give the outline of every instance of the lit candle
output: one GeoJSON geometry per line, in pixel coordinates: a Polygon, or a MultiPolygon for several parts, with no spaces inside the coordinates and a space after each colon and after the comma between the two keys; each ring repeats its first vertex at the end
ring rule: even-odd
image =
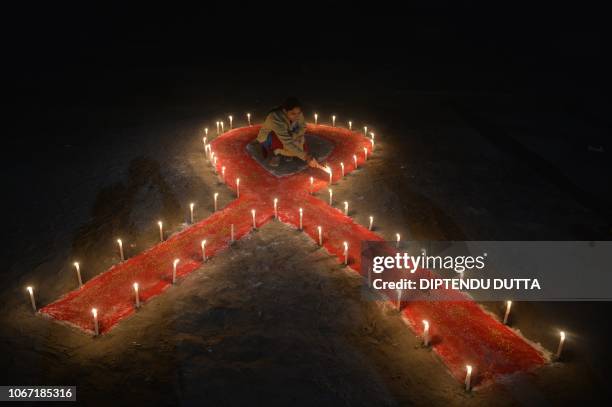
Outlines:
{"type": "Polygon", "coordinates": [[[29,293],[30,298],[32,307],[34,312],[38,311],[37,310],[34,296],[33,291],[33,287],[30,286],[26,287],[26,288],[29,293]]]}
{"type": "Polygon", "coordinates": [[[204,262],[207,260],[206,253],[206,240],[202,240],[201,242],[201,246],[202,258],[204,262]]]}
{"type": "Polygon", "coordinates": [[[240,195],[240,179],[238,178],[236,178],[236,186],[237,196],[239,199],[240,195]]]}
{"type": "Polygon", "coordinates": [[[503,324],[507,324],[508,318],[510,313],[512,302],[513,301],[507,301],[506,305],[506,309],[503,321],[503,324]]]}
{"type": "Polygon", "coordinates": [[[401,237],[399,233],[396,233],[396,248],[399,248],[400,242],[401,237]]]}
{"type": "Polygon", "coordinates": [[[333,179],[333,173],[331,167],[327,166],[326,168],[329,174],[329,183],[331,186],[333,179]]]}
{"type": "Polygon", "coordinates": [[[352,121],[348,121],[349,129],[350,130],[352,130],[352,121]]]}
{"type": "Polygon", "coordinates": [[[251,210],[252,217],[253,229],[256,229],[256,210],[254,209],[251,210]]]}
{"type": "Polygon", "coordinates": [[[332,127],[335,127],[336,116],[334,115],[332,115],[332,127]]]}
{"type": "Polygon", "coordinates": [[[369,216],[369,228],[367,228],[371,231],[373,226],[373,222],[374,220],[373,216],[369,216]]]}
{"type": "Polygon", "coordinates": [[[193,225],[194,222],[194,203],[190,203],[190,220],[193,225]]]}
{"type": "Polygon", "coordinates": [[[218,208],[218,197],[219,193],[217,192],[215,192],[213,196],[214,206],[214,212],[216,212],[218,208]]]}
{"type": "Polygon", "coordinates": [[[76,271],[79,284],[79,287],[83,287],[81,286],[83,285],[80,271],[80,266],[78,262],[74,262],[74,264],[76,271]]]}
{"type": "Polygon", "coordinates": [[[402,291],[403,290],[399,289],[397,291],[397,307],[398,311],[401,311],[401,305],[402,291]]]}
{"type": "Polygon", "coordinates": [[[232,129],[233,127],[233,119],[232,115],[230,115],[228,116],[229,122],[229,128],[232,129]]]}
{"type": "Polygon", "coordinates": [[[230,242],[234,242],[235,238],[234,240],[234,224],[231,224],[230,233],[230,242]]]}
{"type": "Polygon", "coordinates": [[[322,228],[321,226],[317,226],[318,232],[319,247],[320,246],[322,246],[323,239],[322,238],[322,228]]]}
{"type": "Polygon", "coordinates": [[[278,198],[274,198],[274,215],[277,220],[278,218],[278,209],[277,211],[278,203],[278,198]]]}
{"type": "Polygon", "coordinates": [[[314,115],[315,125],[318,123],[318,115],[316,112],[314,115]]]}
{"type": "Polygon", "coordinates": [[[427,320],[423,320],[422,322],[424,327],[423,334],[423,338],[424,346],[428,347],[430,339],[429,334],[429,323],[427,320]]]}
{"type": "Polygon", "coordinates": [[[314,179],[311,175],[310,180],[310,194],[314,193],[313,192],[313,185],[314,179]]]}
{"type": "Polygon", "coordinates": [[[347,215],[348,215],[348,208],[349,206],[348,201],[344,201],[344,214],[347,215]]]}
{"type": "Polygon", "coordinates": [[[364,161],[367,161],[368,153],[367,147],[365,147],[363,148],[364,152],[364,161]]]}
{"type": "Polygon", "coordinates": [[[367,137],[367,126],[364,126],[364,136],[367,137]]]}
{"type": "Polygon", "coordinates": [[[224,122],[222,121],[220,121],[221,131],[221,133],[224,133],[224,122]]]}
{"type": "Polygon", "coordinates": [[[164,239],[163,236],[163,225],[162,221],[158,221],[159,233],[160,240],[162,243],[164,239]]]}
{"type": "Polygon", "coordinates": [[[471,389],[471,384],[472,366],[470,365],[466,365],[466,372],[465,385],[465,389],[466,391],[470,391],[471,389]]]}
{"type": "Polygon", "coordinates": [[[344,249],[344,264],[347,265],[348,263],[348,242],[344,241],[343,243],[344,249]]]}
{"type": "Polygon", "coordinates": [[[370,141],[371,141],[372,150],[374,150],[375,140],[375,135],[373,132],[370,133],[371,137],[370,141]]]}
{"type": "Polygon", "coordinates": [[[220,132],[220,123],[218,120],[216,123],[216,132],[218,136],[220,132]]]}
{"type": "Polygon", "coordinates": [[[172,280],[172,284],[175,284],[176,280],[176,277],[177,267],[180,261],[178,258],[173,261],[173,269],[172,280]]]}
{"type": "MultiPolygon", "coordinates": [[[[208,127],[205,127],[205,137],[206,135],[205,139],[207,139],[208,134],[209,130],[208,127]]],[[[205,143],[206,145],[206,142],[205,143]]]]}
{"type": "Polygon", "coordinates": [[[560,331],[560,339],[556,353],[556,358],[559,359],[561,355],[565,339],[566,336],[564,331],[560,331]]]}
{"type": "Polygon", "coordinates": [[[299,229],[302,230],[303,228],[303,208],[299,208],[299,229]]]}
{"type": "Polygon", "coordinates": [[[206,156],[207,160],[211,161],[210,160],[210,156],[212,152],[210,144],[207,144],[205,147],[206,156]]]}
{"type": "Polygon", "coordinates": [[[354,153],[353,157],[354,165],[355,169],[359,168],[358,167],[357,157],[354,153]]]}
{"type": "Polygon", "coordinates": [[[333,200],[333,192],[331,188],[329,188],[329,204],[331,207],[333,200]]]}
{"type": "Polygon", "coordinates": [[[99,327],[97,309],[93,307],[91,311],[93,316],[94,322],[94,328],[95,336],[98,336],[99,334],[99,327]]]}
{"type": "Polygon", "coordinates": [[[140,306],[139,292],[138,287],[138,283],[134,283],[133,286],[135,294],[135,300],[136,308],[139,308],[140,306]]]}
{"type": "Polygon", "coordinates": [[[341,176],[344,177],[345,175],[345,170],[344,163],[342,162],[340,163],[341,169],[341,176]]]}
{"type": "Polygon", "coordinates": [[[120,260],[123,261],[125,260],[124,255],[122,243],[122,241],[121,239],[117,239],[117,241],[119,248],[120,256],[120,260]]]}
{"type": "Polygon", "coordinates": [[[222,182],[226,183],[225,182],[225,173],[226,167],[224,166],[222,166],[222,182]]]}
{"type": "Polygon", "coordinates": [[[251,126],[251,115],[252,114],[248,113],[247,114],[248,125],[251,126]]]}
{"type": "Polygon", "coordinates": [[[213,171],[214,169],[214,162],[215,154],[212,150],[212,149],[210,150],[209,161],[213,167],[213,171]]]}

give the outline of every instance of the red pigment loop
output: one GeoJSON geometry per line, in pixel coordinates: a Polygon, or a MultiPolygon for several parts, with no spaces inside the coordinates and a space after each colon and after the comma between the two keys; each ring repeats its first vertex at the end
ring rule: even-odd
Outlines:
{"type": "MultiPolygon", "coordinates": [[[[240,178],[240,197],[221,210],[142,253],[112,267],[73,291],[41,309],[41,313],[91,333],[94,329],[91,309],[97,307],[100,333],[109,332],[119,321],[135,312],[133,283],[138,282],[142,304],[172,285],[173,260],[178,257],[177,278],[185,276],[203,265],[200,241],[207,239],[206,255],[210,258],[230,245],[230,225],[234,225],[235,239],[239,239],[253,230],[251,209],[256,209],[256,224],[258,228],[274,218],[273,199],[278,198],[279,220],[294,227],[299,227],[299,207],[303,208],[303,231],[318,243],[318,226],[322,226],[324,247],[342,263],[344,259],[344,241],[348,243],[348,267],[361,273],[361,241],[385,241],[382,237],[355,222],[340,210],[330,206],[324,201],[310,194],[310,176],[314,179],[313,192],[328,187],[329,175],[317,169],[309,168],[287,177],[277,177],[266,170],[249,155],[246,148],[248,143],[256,138],[260,125],[230,130],[213,140],[211,146],[217,157],[217,172],[225,165],[226,184],[236,192],[236,179],[240,178]]],[[[530,370],[545,363],[544,356],[515,332],[488,314],[476,303],[464,294],[456,291],[447,293],[458,301],[412,301],[403,303],[402,315],[418,336],[422,334],[422,319],[430,321],[431,346],[458,380],[464,380],[466,363],[474,366],[473,384],[484,384],[497,376],[530,370]]],[[[357,155],[357,166],[365,162],[364,146],[371,153],[371,142],[358,132],[322,125],[308,124],[307,132],[328,140],[334,144],[334,149],[324,164],[331,166],[334,183],[341,178],[340,162],[345,162],[345,175],[355,170],[353,156],[357,155]]]]}

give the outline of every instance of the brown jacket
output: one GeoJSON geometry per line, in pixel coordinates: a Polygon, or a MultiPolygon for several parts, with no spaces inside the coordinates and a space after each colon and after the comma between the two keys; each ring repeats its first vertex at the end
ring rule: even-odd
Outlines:
{"type": "Polygon", "coordinates": [[[268,114],[258,134],[257,139],[260,143],[265,142],[270,132],[273,131],[277,136],[283,145],[283,149],[278,152],[278,148],[274,153],[288,156],[294,156],[305,160],[306,154],[304,151],[304,136],[306,129],[306,122],[301,112],[297,121],[293,123],[290,122],[287,116],[281,108],[274,110],[268,114]]]}

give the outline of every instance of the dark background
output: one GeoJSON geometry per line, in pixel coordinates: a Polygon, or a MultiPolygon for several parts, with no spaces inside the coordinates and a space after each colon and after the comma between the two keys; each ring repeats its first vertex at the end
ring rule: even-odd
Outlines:
{"type": "MultiPolygon", "coordinates": [[[[509,92],[519,95],[528,94],[558,110],[609,129],[607,94],[610,66],[607,62],[606,10],[590,5],[485,5],[472,2],[427,2],[399,5],[339,6],[303,2],[277,5],[264,2],[225,8],[211,4],[200,10],[147,6],[129,8],[102,3],[95,5],[33,5],[5,12],[4,52],[9,84],[16,92],[7,102],[26,118],[39,114],[41,119],[20,130],[31,140],[33,136],[50,142],[71,129],[59,129],[54,120],[66,126],[55,109],[97,109],[116,106],[163,109],[186,103],[235,98],[248,104],[267,95],[318,94],[318,103],[331,103],[343,100],[341,89],[359,87],[361,98],[350,97],[354,106],[373,104],[367,95],[382,85],[397,90],[482,93],[509,92]]],[[[19,147],[28,142],[16,136],[10,140],[19,147]]],[[[71,116],[72,127],[80,127],[75,116],[71,116]]]]}

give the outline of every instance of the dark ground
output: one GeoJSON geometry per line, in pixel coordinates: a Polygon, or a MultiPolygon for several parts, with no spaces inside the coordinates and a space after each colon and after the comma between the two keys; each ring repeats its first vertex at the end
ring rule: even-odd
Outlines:
{"type": "MultiPolygon", "coordinates": [[[[519,33],[512,17],[461,24],[450,13],[434,10],[431,15],[411,15],[399,24],[388,24],[382,42],[368,41],[368,34],[340,29],[302,35],[305,56],[271,64],[265,39],[253,38],[251,50],[240,41],[214,42],[231,34],[212,26],[203,39],[197,25],[172,21],[140,31],[131,27],[127,16],[108,29],[102,16],[62,25],[41,16],[29,22],[39,30],[24,31],[12,45],[12,120],[2,163],[7,197],[5,258],[0,349],[5,356],[2,384],[77,384],[79,399],[90,404],[127,403],[238,405],[250,404],[445,405],[449,404],[512,405],[566,404],[609,396],[606,377],[609,355],[606,333],[611,307],[609,303],[522,303],[514,305],[512,324],[530,339],[554,351],[558,328],[569,332],[564,362],[466,396],[437,359],[417,346],[419,342],[393,311],[361,299],[357,276],[343,271],[298,233],[273,223],[192,275],[104,337],[94,340],[70,329],[30,315],[24,285],[35,284],[39,303],[48,303],[75,286],[71,261],[81,259],[86,280],[113,264],[112,239],[119,234],[136,243],[127,250],[138,252],[155,242],[155,221],[161,216],[173,231],[181,227],[190,201],[198,202],[197,217],[209,216],[213,192],[218,190],[222,207],[232,198],[227,189],[218,185],[202,160],[201,131],[219,118],[251,111],[258,122],[269,108],[290,93],[306,101],[305,113],[319,112],[324,121],[333,113],[343,122],[366,123],[376,131],[379,150],[367,166],[336,186],[334,196],[351,202],[352,217],[365,224],[368,214],[375,213],[378,232],[389,237],[397,231],[412,239],[447,240],[609,240],[612,234],[611,207],[610,110],[601,55],[603,44],[596,17],[566,25],[551,21],[545,30],[533,21],[521,21],[519,33]]],[[[486,304],[499,315],[502,304],[486,304]]]]}

